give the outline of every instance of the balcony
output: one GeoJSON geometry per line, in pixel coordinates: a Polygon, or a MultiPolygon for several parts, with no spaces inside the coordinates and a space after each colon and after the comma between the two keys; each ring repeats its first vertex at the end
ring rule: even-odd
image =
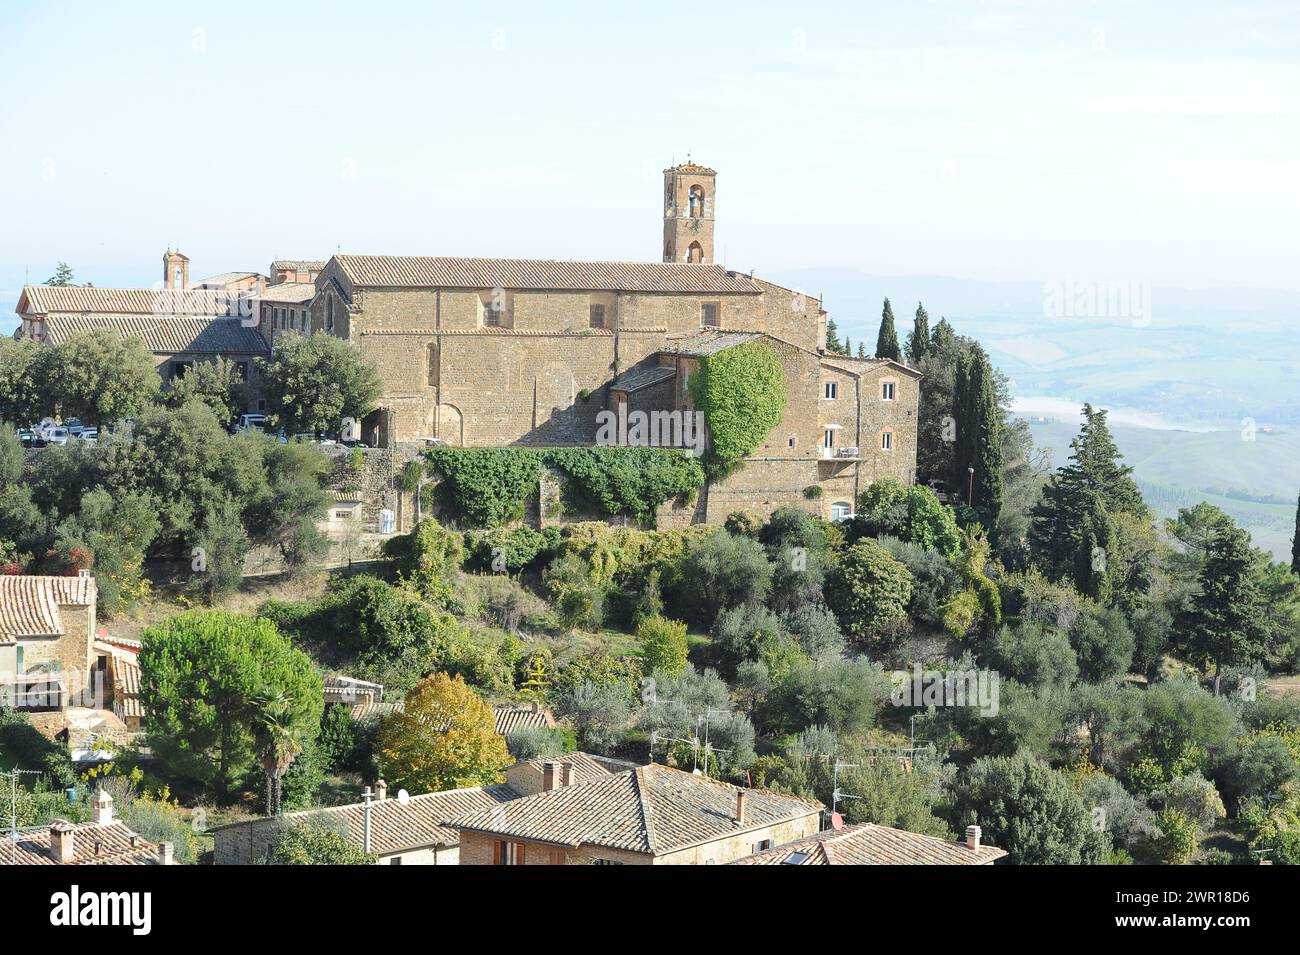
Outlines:
{"type": "Polygon", "coordinates": [[[820,456],[823,461],[833,461],[843,463],[849,463],[861,461],[860,449],[855,446],[851,446],[838,448],[821,446],[820,451],[820,456]]]}

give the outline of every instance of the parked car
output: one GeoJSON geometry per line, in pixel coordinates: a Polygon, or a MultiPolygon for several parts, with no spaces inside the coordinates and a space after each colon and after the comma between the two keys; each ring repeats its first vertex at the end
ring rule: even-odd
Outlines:
{"type": "Polygon", "coordinates": [[[88,444],[97,444],[99,433],[98,428],[83,428],[77,436],[79,440],[88,444]]]}
{"type": "Polygon", "coordinates": [[[79,437],[86,428],[76,417],[64,422],[70,436],[75,437],[79,437]]]}
{"type": "Polygon", "coordinates": [[[239,433],[254,430],[261,432],[265,431],[267,418],[265,414],[257,413],[247,413],[240,416],[235,425],[234,432],[239,433]]]}
{"type": "Polygon", "coordinates": [[[56,426],[46,430],[46,439],[49,444],[62,446],[67,444],[70,436],[67,428],[62,426],[56,426]]]}
{"type": "Polygon", "coordinates": [[[36,433],[30,429],[20,429],[16,431],[16,436],[23,447],[30,447],[39,446],[36,442],[36,433]]]}

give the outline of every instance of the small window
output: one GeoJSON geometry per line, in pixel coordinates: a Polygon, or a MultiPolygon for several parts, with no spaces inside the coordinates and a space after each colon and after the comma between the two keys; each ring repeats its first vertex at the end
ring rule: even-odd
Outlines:
{"type": "Polygon", "coordinates": [[[788,448],[793,449],[796,447],[796,436],[790,436],[788,439],[788,448]]]}
{"type": "Polygon", "coordinates": [[[701,303],[701,319],[702,325],[712,327],[719,327],[720,323],[719,318],[719,307],[718,303],[713,302],[701,303]]]}
{"type": "Polygon", "coordinates": [[[834,381],[829,381],[824,384],[824,399],[838,399],[838,382],[834,381]]]}
{"type": "Polygon", "coordinates": [[[334,299],[331,295],[327,300],[326,313],[326,329],[331,332],[334,328],[335,323],[334,304],[334,299]]]}
{"type": "Polygon", "coordinates": [[[805,851],[796,851],[786,858],[782,864],[789,865],[801,865],[809,858],[810,854],[805,851]]]}
{"type": "Polygon", "coordinates": [[[852,507],[850,503],[841,501],[833,503],[831,507],[831,521],[839,521],[847,519],[852,514],[852,507]]]}
{"type": "Polygon", "coordinates": [[[882,383],[882,389],[881,394],[882,400],[889,401],[895,400],[896,390],[894,381],[886,381],[882,383]]]}
{"type": "Polygon", "coordinates": [[[499,865],[523,865],[525,860],[524,844],[510,841],[498,840],[495,845],[494,858],[495,863],[499,865]]]}
{"type": "Polygon", "coordinates": [[[881,432],[881,450],[886,451],[892,451],[893,447],[892,441],[893,435],[892,431],[886,430],[881,432]]]}
{"type": "Polygon", "coordinates": [[[773,847],[773,840],[769,839],[765,839],[752,844],[752,850],[751,854],[755,854],[769,850],[773,847]]]}
{"type": "Polygon", "coordinates": [[[389,860],[389,865],[402,865],[402,859],[400,856],[396,856],[389,860]]]}
{"type": "Polygon", "coordinates": [[[609,866],[618,865],[623,865],[623,862],[615,860],[603,858],[598,858],[592,861],[593,865],[609,866]]]}
{"type": "Polygon", "coordinates": [[[605,305],[601,304],[592,304],[590,307],[590,313],[589,324],[591,328],[595,328],[602,329],[606,327],[605,305]]]}
{"type": "Polygon", "coordinates": [[[835,429],[828,428],[824,430],[824,436],[823,447],[828,448],[834,448],[834,439],[835,429]]]}

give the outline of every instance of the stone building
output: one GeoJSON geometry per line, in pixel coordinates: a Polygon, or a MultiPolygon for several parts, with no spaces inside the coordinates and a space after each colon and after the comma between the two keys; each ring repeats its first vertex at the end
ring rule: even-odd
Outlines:
{"type": "Polygon", "coordinates": [[[557,781],[540,792],[461,816],[449,824],[460,832],[459,863],[463,865],[693,865],[724,864],[819,832],[822,804],[764,790],[746,789],[660,765],[652,764],[593,778],[565,780],[562,768],[557,781]]]}
{"type": "Polygon", "coordinates": [[[85,690],[92,685],[96,664],[93,648],[96,630],[97,593],[95,579],[86,570],[76,576],[0,575],[0,704],[17,709],[62,709],[82,700],[85,690]]]}
{"type": "Polygon", "coordinates": [[[363,423],[363,441],[385,447],[433,439],[451,446],[582,445],[596,443],[598,413],[624,404],[648,410],[688,410],[686,384],[691,370],[707,355],[743,342],[760,341],[777,353],[786,376],[788,400],[783,420],[735,475],[708,488],[704,500],[680,520],[718,522],[738,506],[763,510],[793,504],[828,517],[850,513],[858,492],[878,477],[914,480],[919,373],[896,362],[847,358],[825,352],[826,314],[819,299],[713,263],[716,171],[690,162],[664,170],[663,262],[603,262],[339,254],[327,261],[317,278],[306,331],[323,331],[352,341],[382,375],[380,407],[363,423]]]}

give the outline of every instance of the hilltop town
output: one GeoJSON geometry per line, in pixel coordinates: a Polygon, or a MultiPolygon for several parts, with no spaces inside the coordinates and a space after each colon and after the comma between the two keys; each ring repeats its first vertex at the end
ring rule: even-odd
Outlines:
{"type": "Polygon", "coordinates": [[[0,758],[11,795],[4,864],[873,865],[1288,863],[1300,862],[1300,696],[1300,556],[1278,563],[1219,509],[1204,503],[1158,521],[1114,446],[1103,410],[1087,406],[1068,461],[1049,470],[982,345],[918,302],[901,323],[884,299],[875,346],[847,343],[821,298],[715,262],[718,171],[688,160],[663,170],[661,261],[615,262],[343,253],[192,279],[187,255],[169,247],[156,288],[82,286],[72,266],[21,292],[18,333],[0,343],[0,758]]]}

